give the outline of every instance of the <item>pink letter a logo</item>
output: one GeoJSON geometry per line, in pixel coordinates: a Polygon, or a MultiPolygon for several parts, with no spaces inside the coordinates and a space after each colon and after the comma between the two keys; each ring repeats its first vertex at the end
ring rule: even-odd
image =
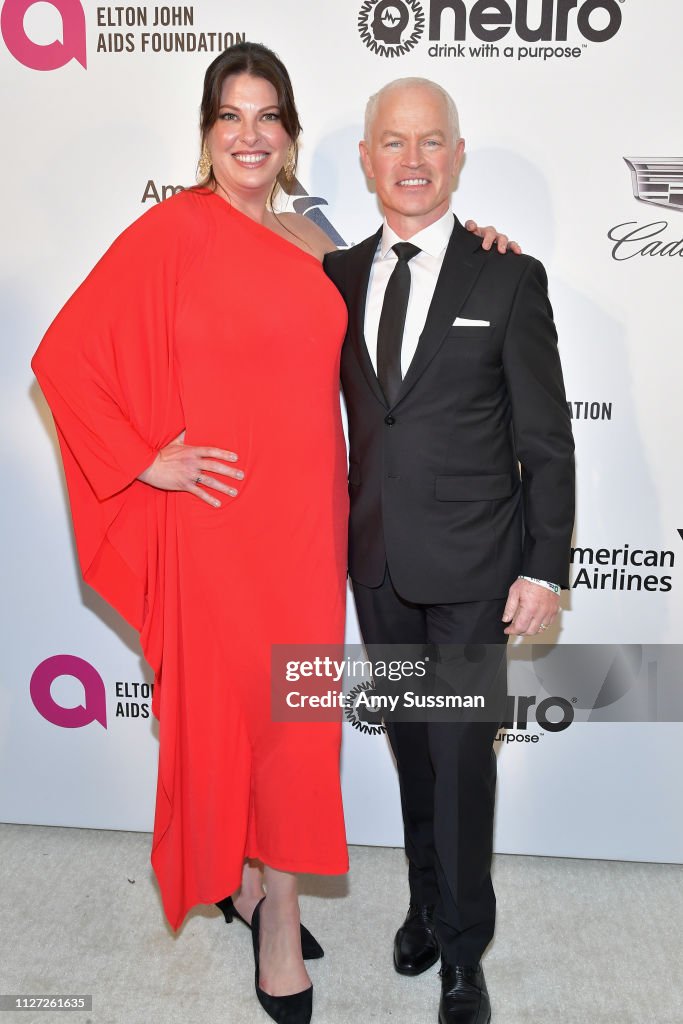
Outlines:
{"type": "Polygon", "coordinates": [[[102,677],[92,665],[79,657],[71,655],[55,655],[43,661],[34,671],[30,683],[30,697],[37,711],[49,722],[63,728],[80,728],[97,720],[106,730],[106,692],[102,677]],[[55,702],[51,692],[52,683],[61,675],[71,676],[79,680],[83,687],[85,702],[74,707],[65,708],[55,702]]]}
{"type": "Polygon", "coordinates": [[[74,58],[86,69],[86,30],[84,10],[79,0],[45,0],[61,14],[63,28],[63,42],[58,40],[46,45],[37,44],[27,36],[24,27],[24,19],[28,9],[35,4],[38,0],[5,0],[0,19],[0,28],[8,49],[17,60],[27,67],[41,71],[51,71],[62,67],[74,58]]]}

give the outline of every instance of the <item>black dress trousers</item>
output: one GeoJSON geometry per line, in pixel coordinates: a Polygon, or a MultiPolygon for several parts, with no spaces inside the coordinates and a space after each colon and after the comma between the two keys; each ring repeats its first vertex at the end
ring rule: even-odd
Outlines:
{"type": "Polygon", "coordinates": [[[492,743],[504,716],[502,709],[506,686],[503,612],[506,599],[438,605],[418,605],[403,599],[395,590],[388,569],[381,587],[372,588],[352,582],[360,627],[371,661],[403,659],[414,644],[413,656],[419,658],[422,651],[442,649],[444,658],[459,645],[484,645],[480,667],[475,667],[482,691],[495,692],[494,712],[477,721],[386,721],[386,728],[398,769],[411,899],[418,904],[435,904],[435,925],[445,960],[452,965],[476,965],[493,936],[495,921],[495,897],[490,876],[496,779],[496,758],[492,743]],[[491,650],[497,665],[491,679],[491,650]]]}

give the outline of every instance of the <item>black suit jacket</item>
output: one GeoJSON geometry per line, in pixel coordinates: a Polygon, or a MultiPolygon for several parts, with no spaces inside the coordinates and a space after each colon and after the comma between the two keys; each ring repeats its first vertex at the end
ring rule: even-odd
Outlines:
{"type": "Polygon", "coordinates": [[[326,255],[324,268],[346,301],[350,320],[342,353],[341,374],[348,415],[350,450],[349,486],[351,499],[349,569],[352,579],[370,587],[381,585],[388,562],[394,586],[405,599],[425,605],[502,598],[519,573],[568,585],[569,548],[574,514],[573,442],[545,270],[535,258],[483,251],[480,239],[465,230],[456,219],[423,332],[395,404],[388,406],[374,371],[364,339],[365,305],[371,266],[382,231],[351,248],[326,255]],[[489,321],[490,327],[453,326],[456,317],[489,321]]]}

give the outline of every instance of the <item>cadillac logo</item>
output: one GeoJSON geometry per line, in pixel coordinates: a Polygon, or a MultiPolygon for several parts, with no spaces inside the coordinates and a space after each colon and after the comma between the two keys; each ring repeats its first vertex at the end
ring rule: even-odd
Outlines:
{"type": "Polygon", "coordinates": [[[683,158],[623,158],[631,170],[634,196],[638,200],[655,205],[676,209],[683,212],[683,158]]]}

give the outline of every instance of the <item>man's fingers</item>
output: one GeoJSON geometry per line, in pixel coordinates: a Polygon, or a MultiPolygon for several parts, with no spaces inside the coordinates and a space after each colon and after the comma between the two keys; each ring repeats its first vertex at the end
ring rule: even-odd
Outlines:
{"type": "Polygon", "coordinates": [[[522,254],[522,249],[520,245],[515,241],[510,241],[508,244],[508,250],[513,252],[516,254],[522,254]]]}
{"type": "Polygon", "coordinates": [[[504,631],[505,634],[510,635],[526,636],[534,635],[536,631],[529,628],[525,620],[514,620],[504,631]]]}
{"type": "Polygon", "coordinates": [[[503,631],[508,635],[536,635],[540,630],[541,625],[548,626],[554,621],[559,609],[559,599],[552,593],[534,583],[518,580],[511,586],[502,620],[510,624],[503,631]]]}
{"type": "Polygon", "coordinates": [[[502,621],[510,623],[513,620],[518,604],[517,600],[511,597],[509,597],[502,615],[502,621]]]}
{"type": "Polygon", "coordinates": [[[513,613],[507,620],[504,616],[503,621],[509,622],[509,625],[504,632],[511,634],[523,635],[526,632],[534,617],[538,612],[538,607],[518,597],[513,592],[508,599],[508,606],[512,600],[515,603],[513,613]]]}
{"type": "Polygon", "coordinates": [[[520,605],[516,614],[509,626],[503,631],[508,634],[533,636],[543,632],[540,625],[549,626],[554,620],[557,613],[544,613],[544,610],[537,607],[532,607],[520,605]]]}
{"type": "Polygon", "coordinates": [[[525,635],[532,620],[530,615],[525,610],[521,609],[519,613],[514,618],[508,627],[504,631],[506,634],[525,635]]]}

